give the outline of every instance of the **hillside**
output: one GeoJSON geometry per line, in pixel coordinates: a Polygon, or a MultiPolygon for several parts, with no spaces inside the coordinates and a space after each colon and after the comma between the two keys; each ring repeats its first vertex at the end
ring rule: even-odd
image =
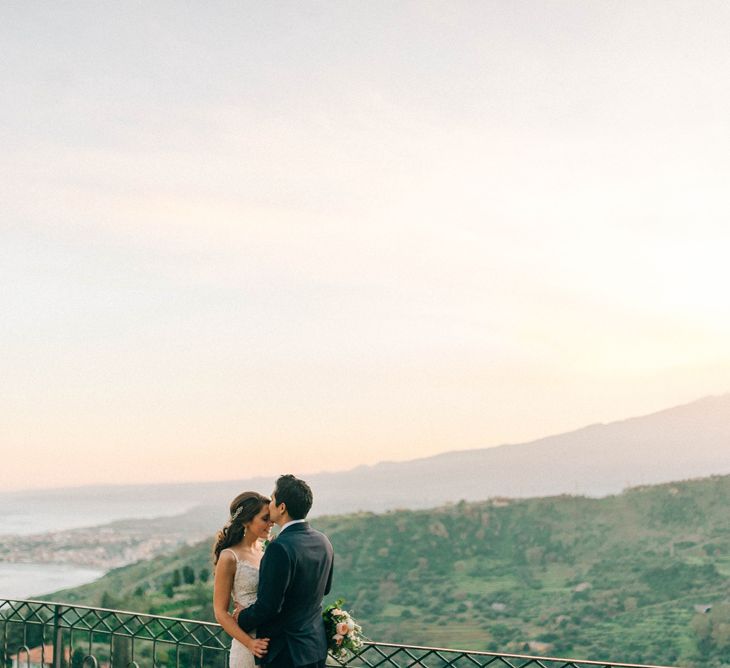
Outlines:
{"type": "MultiPolygon", "coordinates": [[[[730,661],[730,526],[727,515],[730,482],[730,476],[632,489],[620,495],[601,499],[565,496],[522,500],[497,499],[473,503],[462,502],[430,510],[408,510],[318,518],[313,524],[330,535],[337,554],[334,596],[344,596],[372,639],[468,648],[569,655],[587,658],[714,667],[730,661]],[[710,614],[696,613],[696,606],[714,606],[710,614]]],[[[95,584],[52,595],[52,599],[211,619],[210,582],[205,580],[210,543],[206,541],[168,556],[116,569],[95,584]],[[183,567],[192,583],[184,584],[183,567]]]]}

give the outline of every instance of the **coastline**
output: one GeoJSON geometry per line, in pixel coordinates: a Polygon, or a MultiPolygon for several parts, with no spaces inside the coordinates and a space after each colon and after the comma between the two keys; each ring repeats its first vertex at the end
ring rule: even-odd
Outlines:
{"type": "Polygon", "coordinates": [[[74,566],[63,564],[41,563],[20,563],[0,562],[0,599],[30,599],[64,589],[90,583],[102,577],[106,571],[98,569],[74,566]]]}

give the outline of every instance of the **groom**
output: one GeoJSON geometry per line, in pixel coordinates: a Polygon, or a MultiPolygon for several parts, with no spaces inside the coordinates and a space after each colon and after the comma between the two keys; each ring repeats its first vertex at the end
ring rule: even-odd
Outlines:
{"type": "Polygon", "coordinates": [[[333,570],[333,548],[325,535],[311,528],[305,520],[314,499],[307,483],[291,475],[284,475],[278,478],[269,507],[270,519],[281,527],[278,537],[268,545],[261,562],[257,599],[250,607],[240,610],[237,606],[233,614],[239,626],[246,632],[256,629],[258,638],[270,638],[268,653],[259,661],[269,668],[323,668],[327,657],[327,641],[322,615],[322,598],[330,592],[333,570]]]}

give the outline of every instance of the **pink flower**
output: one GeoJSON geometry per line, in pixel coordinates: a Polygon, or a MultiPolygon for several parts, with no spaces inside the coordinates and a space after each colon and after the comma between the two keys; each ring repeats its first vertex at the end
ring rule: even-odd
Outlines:
{"type": "Polygon", "coordinates": [[[336,634],[333,638],[338,646],[339,646],[342,644],[343,640],[343,636],[339,634],[336,634]]]}
{"type": "Polygon", "coordinates": [[[343,636],[347,635],[347,634],[349,630],[348,624],[344,622],[341,622],[336,625],[336,630],[337,634],[343,636]]]}

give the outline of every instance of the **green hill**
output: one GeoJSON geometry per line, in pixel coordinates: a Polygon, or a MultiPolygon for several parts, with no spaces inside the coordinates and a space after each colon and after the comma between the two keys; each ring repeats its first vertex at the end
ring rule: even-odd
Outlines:
{"type": "MultiPolygon", "coordinates": [[[[464,648],[537,653],[616,661],[714,667],[730,665],[730,521],[728,511],[730,476],[632,489],[620,495],[601,499],[565,496],[522,500],[494,500],[450,505],[426,511],[398,511],[317,518],[312,524],[329,535],[336,550],[336,574],[333,595],[346,597],[348,607],[362,623],[368,636],[377,640],[464,648]],[[713,606],[709,613],[696,611],[702,606],[713,606]]],[[[210,541],[205,542],[169,556],[116,569],[95,583],[47,597],[51,599],[212,620],[210,579],[210,541]]]]}

